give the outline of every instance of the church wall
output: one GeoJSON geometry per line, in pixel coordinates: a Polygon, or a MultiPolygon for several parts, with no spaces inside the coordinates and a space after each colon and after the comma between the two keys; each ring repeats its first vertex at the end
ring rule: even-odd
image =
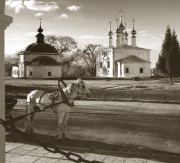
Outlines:
{"type": "Polygon", "coordinates": [[[22,64],[24,61],[24,55],[19,55],[19,60],[22,64]]]}
{"type": "Polygon", "coordinates": [[[122,75],[121,77],[129,78],[134,77],[150,77],[150,63],[145,63],[147,62],[141,63],[142,62],[138,63],[140,62],[135,62],[131,63],[122,63],[121,67],[122,71],[122,75]],[[140,73],[140,68],[144,69],[143,70],[143,73],[140,73]],[[126,68],[128,68],[129,72],[127,74],[126,72],[126,68]]]}
{"type": "Polygon", "coordinates": [[[107,49],[109,50],[105,52],[107,52],[107,56],[103,56],[103,55],[99,57],[99,60],[97,61],[96,68],[96,76],[105,77],[113,77],[113,50],[111,49],[107,49]],[[105,68],[106,70],[108,71],[104,72],[105,68]],[[108,61],[109,63],[109,68],[108,65],[108,61]]]}
{"type": "Polygon", "coordinates": [[[101,76],[99,77],[107,76],[107,71],[109,71],[109,68],[107,68],[107,57],[103,58],[101,58],[96,66],[96,76],[101,76]]]}
{"type": "Polygon", "coordinates": [[[15,78],[18,78],[19,76],[19,67],[17,66],[13,66],[12,69],[11,76],[15,78]]]}
{"type": "MultiPolygon", "coordinates": [[[[112,54],[113,54],[111,58],[110,56],[110,61],[111,65],[109,71],[109,76],[116,77],[137,77],[149,77],[151,68],[150,67],[150,49],[141,48],[136,45],[136,36],[137,32],[134,28],[134,19],[133,22],[133,28],[131,32],[131,45],[128,45],[128,34],[126,31],[126,25],[124,26],[122,22],[122,18],[121,16],[120,22],[121,21],[120,25],[117,19],[117,23],[118,25],[116,31],[115,30],[116,35],[116,39],[113,39],[113,33],[111,30],[111,21],[110,24],[110,30],[108,34],[109,42],[109,46],[108,44],[109,49],[112,49],[112,54]],[[124,69],[127,64],[131,70],[131,72],[127,74],[123,74],[124,70],[124,69]],[[139,68],[138,66],[143,66],[144,73],[140,73],[138,72],[139,68]],[[124,59],[131,56],[135,56],[126,60],[124,59]],[[113,41],[115,46],[112,45],[113,41]],[[136,59],[136,57],[138,58],[140,59],[136,59]]],[[[103,73],[99,70],[98,69],[99,74],[104,77],[103,73]]],[[[109,56],[111,53],[110,51],[108,51],[109,56]]]]}
{"type": "Polygon", "coordinates": [[[27,66],[26,71],[26,77],[29,78],[57,78],[62,77],[62,67],[60,66],[27,66]]]}
{"type": "Polygon", "coordinates": [[[111,48],[109,51],[110,64],[109,73],[109,77],[113,77],[113,71],[114,73],[113,68],[113,59],[114,61],[113,56],[113,50],[111,48]]]}
{"type": "Polygon", "coordinates": [[[115,61],[114,63],[114,65],[113,69],[114,73],[114,77],[118,77],[118,65],[115,61]]]}
{"type": "Polygon", "coordinates": [[[19,77],[24,77],[24,63],[19,63],[19,77]]]}
{"type": "Polygon", "coordinates": [[[133,55],[148,61],[150,61],[150,51],[148,50],[128,50],[118,49],[114,49],[114,61],[118,61],[119,60],[127,57],[133,55]]]}
{"type": "MultiPolygon", "coordinates": [[[[127,57],[132,55],[135,56],[136,56],[145,60],[150,61],[150,50],[131,50],[113,49],[109,49],[108,52],[108,56],[110,60],[110,68],[108,69],[109,73],[107,74],[106,75],[103,71],[103,68],[104,66],[107,67],[107,64],[106,57],[101,59],[97,65],[97,76],[106,77],[120,77],[119,74],[121,74],[121,78],[122,77],[150,77],[150,63],[144,62],[134,62],[128,63],[130,67],[133,71],[130,72],[132,73],[122,75],[124,71],[124,70],[121,69],[121,73],[119,72],[118,67],[118,65],[116,61],[127,57]],[[143,64],[143,67],[144,73],[141,74],[137,72],[139,72],[140,66],[142,66],[143,64]],[[102,62],[102,68],[100,68],[100,62],[102,62]]],[[[121,62],[120,64],[122,68],[123,68],[123,64],[121,62]]]]}

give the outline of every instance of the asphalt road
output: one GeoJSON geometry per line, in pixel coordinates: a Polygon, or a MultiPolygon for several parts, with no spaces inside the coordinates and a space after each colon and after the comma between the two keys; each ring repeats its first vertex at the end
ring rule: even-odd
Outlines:
{"type": "MultiPolygon", "coordinates": [[[[122,144],[143,146],[148,148],[172,153],[176,153],[180,154],[180,105],[143,103],[137,102],[120,102],[86,101],[77,101],[74,106],[71,110],[70,116],[68,122],[68,127],[67,131],[68,135],[71,140],[76,140],[91,141],[102,142],[107,144],[122,145],[122,144]]],[[[35,132],[41,134],[55,136],[56,134],[56,129],[57,119],[56,115],[52,110],[48,110],[37,115],[35,126],[35,132]]],[[[24,114],[25,104],[25,100],[19,100],[17,104],[14,108],[12,112],[13,116],[18,116],[24,114]]],[[[24,121],[20,121],[16,124],[19,128],[23,129],[24,121]]]]}

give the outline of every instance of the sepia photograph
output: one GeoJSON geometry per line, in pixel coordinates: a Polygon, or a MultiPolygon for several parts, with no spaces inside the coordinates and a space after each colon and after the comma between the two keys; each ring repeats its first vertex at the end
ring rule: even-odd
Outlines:
{"type": "Polygon", "coordinates": [[[0,75],[0,163],[124,163],[180,163],[180,38],[180,0],[174,0],[53,0],[0,0],[0,54],[0,75]]]}

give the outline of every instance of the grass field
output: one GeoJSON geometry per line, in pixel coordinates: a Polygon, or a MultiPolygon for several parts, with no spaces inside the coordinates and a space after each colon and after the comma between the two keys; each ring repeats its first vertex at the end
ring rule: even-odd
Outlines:
{"type": "MultiPolygon", "coordinates": [[[[111,81],[103,80],[85,80],[86,84],[91,91],[93,95],[94,100],[108,100],[112,101],[112,100],[116,101],[127,100],[153,101],[155,102],[180,103],[180,80],[174,80],[174,84],[173,85],[169,85],[169,83],[168,79],[164,78],[165,79],[153,80],[154,79],[148,80],[141,80],[137,81],[129,80],[109,80],[111,81]]],[[[45,80],[41,79],[37,80],[29,79],[18,79],[6,78],[5,82],[6,88],[6,94],[15,94],[19,95],[21,94],[25,95],[29,92],[34,89],[40,89],[48,91],[53,91],[58,89],[58,81],[56,80],[45,80]]],[[[68,84],[75,82],[71,80],[66,80],[64,81],[68,84]]]]}

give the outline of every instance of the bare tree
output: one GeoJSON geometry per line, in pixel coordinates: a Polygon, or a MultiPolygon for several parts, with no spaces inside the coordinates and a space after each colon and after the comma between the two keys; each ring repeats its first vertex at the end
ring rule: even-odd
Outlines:
{"type": "Polygon", "coordinates": [[[11,76],[11,71],[13,66],[17,65],[19,62],[19,55],[18,57],[19,52],[17,52],[13,55],[5,57],[5,76],[11,76]]]}
{"type": "Polygon", "coordinates": [[[56,48],[59,53],[61,57],[61,63],[63,67],[62,69],[63,73],[63,76],[66,76],[68,72],[68,71],[72,65],[71,66],[72,62],[76,59],[77,54],[79,50],[77,44],[77,42],[72,38],[68,36],[62,36],[48,35],[47,37],[46,35],[45,42],[52,45],[56,48]]]}
{"type": "Polygon", "coordinates": [[[68,36],[62,36],[48,35],[47,37],[46,35],[45,42],[52,45],[57,49],[60,54],[61,52],[61,54],[65,52],[76,53],[77,48],[78,50],[77,43],[73,38],[72,38],[68,36]]]}
{"type": "Polygon", "coordinates": [[[87,70],[90,74],[92,76],[96,76],[96,65],[98,58],[100,55],[103,49],[103,46],[98,44],[88,44],[82,52],[82,55],[81,55],[85,62],[87,66],[87,70]]]}

